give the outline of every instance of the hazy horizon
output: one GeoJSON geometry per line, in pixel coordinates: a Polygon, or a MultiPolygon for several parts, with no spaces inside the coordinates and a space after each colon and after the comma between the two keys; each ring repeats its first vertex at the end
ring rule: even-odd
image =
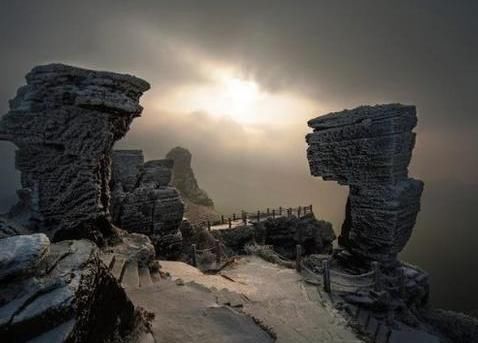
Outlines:
{"type": "MultiPolygon", "coordinates": [[[[415,233],[401,256],[431,272],[432,295],[438,305],[469,311],[478,308],[478,297],[472,293],[478,278],[472,272],[478,268],[473,248],[478,245],[477,220],[473,212],[478,206],[478,117],[475,113],[475,96],[478,73],[478,47],[476,43],[478,3],[471,1],[452,2],[440,1],[401,1],[392,5],[381,1],[308,2],[267,1],[241,2],[209,1],[193,2],[139,1],[121,4],[113,1],[67,3],[47,0],[4,3],[0,5],[1,63],[0,114],[8,112],[8,100],[14,97],[17,88],[24,84],[24,76],[34,65],[58,62],[96,69],[134,74],[150,82],[152,87],[141,100],[144,110],[142,117],[135,119],[128,134],[116,147],[144,150],[146,159],[162,158],[174,146],[183,146],[193,153],[193,167],[201,187],[207,191],[221,212],[312,203],[318,217],[331,221],[338,233],[343,218],[347,188],[310,176],[305,155],[307,120],[326,113],[366,104],[401,103],[416,105],[418,118],[417,139],[409,175],[426,183],[415,233]]],[[[0,141],[0,212],[14,203],[19,175],[14,168],[14,146],[0,141]]]]}

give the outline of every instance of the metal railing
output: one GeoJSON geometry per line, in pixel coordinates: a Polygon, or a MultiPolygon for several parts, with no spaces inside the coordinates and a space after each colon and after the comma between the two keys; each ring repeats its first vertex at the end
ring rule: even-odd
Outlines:
{"type": "Polygon", "coordinates": [[[310,283],[322,286],[325,292],[329,293],[333,291],[346,292],[356,292],[360,290],[369,290],[373,289],[378,291],[382,289],[383,279],[378,262],[372,262],[372,270],[368,272],[360,274],[354,274],[344,273],[330,268],[330,262],[328,258],[323,260],[321,265],[319,271],[311,270],[304,262],[302,257],[303,249],[300,244],[296,244],[296,255],[295,262],[279,254],[270,246],[258,246],[256,242],[255,252],[260,256],[264,254],[264,250],[267,250],[267,254],[270,262],[278,262],[283,265],[291,267],[295,267],[296,271],[306,276],[305,280],[310,283]],[[274,259],[270,257],[274,255],[274,259]]]}
{"type": "Polygon", "coordinates": [[[214,242],[214,247],[210,248],[202,249],[197,249],[197,248],[196,244],[192,244],[191,249],[191,262],[194,267],[198,267],[199,265],[199,261],[198,257],[199,255],[203,255],[209,253],[214,255],[215,257],[215,261],[216,265],[219,265],[224,259],[228,259],[226,255],[222,253],[224,250],[219,240],[217,238],[214,242]]]}
{"type": "Polygon", "coordinates": [[[202,223],[210,230],[214,227],[227,225],[228,228],[232,228],[233,224],[237,224],[237,222],[247,225],[249,223],[255,222],[259,222],[268,218],[285,217],[289,217],[295,215],[299,217],[303,216],[307,214],[312,213],[312,205],[306,205],[308,206],[288,207],[268,208],[265,210],[258,210],[253,212],[241,211],[238,213],[233,213],[230,215],[221,215],[220,220],[213,221],[210,219],[202,223]]]}

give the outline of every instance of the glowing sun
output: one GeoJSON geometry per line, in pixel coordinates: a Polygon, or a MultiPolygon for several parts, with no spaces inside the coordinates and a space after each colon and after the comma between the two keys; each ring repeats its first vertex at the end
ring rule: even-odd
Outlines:
{"type": "Polygon", "coordinates": [[[155,97],[157,106],[173,111],[186,113],[203,112],[216,119],[228,118],[247,127],[261,125],[286,125],[296,113],[310,113],[313,104],[297,95],[285,93],[271,93],[263,89],[252,79],[245,78],[231,69],[210,67],[204,71],[207,76],[207,81],[180,86],[172,91],[159,97],[155,97]]]}

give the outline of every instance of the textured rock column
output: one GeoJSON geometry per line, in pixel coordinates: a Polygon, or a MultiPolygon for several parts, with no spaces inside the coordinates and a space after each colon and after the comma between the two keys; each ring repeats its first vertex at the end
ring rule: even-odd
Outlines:
{"type": "Polygon", "coordinates": [[[114,150],[113,157],[112,206],[113,223],[131,232],[136,232],[148,235],[154,243],[157,254],[163,258],[176,258],[181,251],[182,237],[179,227],[183,218],[184,206],[179,193],[175,188],[170,186],[173,165],[173,161],[167,159],[144,162],[144,158],[141,150],[114,150]]]}
{"type": "Polygon", "coordinates": [[[346,216],[338,242],[356,257],[367,262],[375,260],[388,264],[394,263],[399,252],[403,249],[410,237],[420,206],[420,199],[423,188],[423,182],[408,177],[408,167],[415,142],[415,135],[412,131],[417,122],[415,107],[397,104],[364,106],[318,117],[309,121],[309,126],[314,129],[313,133],[307,135],[306,140],[309,145],[307,153],[312,176],[322,176],[324,180],[334,180],[341,184],[351,186],[346,208],[346,216]]]}
{"type": "Polygon", "coordinates": [[[81,230],[85,225],[109,216],[110,198],[109,190],[111,155],[113,144],[125,135],[132,120],[143,112],[138,100],[143,92],[149,89],[149,83],[129,75],[88,70],[60,64],[37,66],[26,76],[27,84],[19,89],[15,98],[10,101],[10,111],[0,120],[0,139],[12,141],[18,148],[16,155],[16,167],[21,171],[21,182],[23,189],[19,191],[24,203],[17,207],[16,212],[23,210],[24,223],[35,229],[44,230],[48,227],[54,229],[81,230]]]}

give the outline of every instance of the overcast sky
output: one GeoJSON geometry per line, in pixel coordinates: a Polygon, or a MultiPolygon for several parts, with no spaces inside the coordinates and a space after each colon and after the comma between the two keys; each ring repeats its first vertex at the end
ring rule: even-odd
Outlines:
{"type": "MultiPolygon", "coordinates": [[[[454,221],[435,223],[432,211],[459,203],[457,215],[478,205],[469,192],[477,190],[478,160],[478,117],[475,112],[476,85],[478,78],[478,2],[474,1],[185,1],[12,1],[0,3],[0,113],[8,112],[8,101],[24,82],[24,75],[35,65],[56,62],[134,74],[150,82],[153,88],[141,99],[145,109],[142,117],[135,120],[127,137],[119,144],[123,147],[142,148],[149,159],[162,157],[173,147],[179,145],[191,150],[195,169],[201,186],[207,190],[221,211],[313,203],[320,216],[332,221],[337,231],[342,219],[347,188],[309,176],[305,153],[304,135],[308,132],[306,121],[318,115],[364,104],[399,102],[417,105],[419,122],[417,143],[411,168],[411,175],[424,180],[426,185],[423,208],[419,221],[424,227],[411,244],[430,242],[436,231],[447,232],[454,221]],[[442,192],[442,188],[459,194],[452,197],[442,192]]],[[[13,167],[13,145],[0,141],[0,210],[5,210],[13,201],[18,178],[13,167]]],[[[427,257],[416,249],[409,253],[414,259],[433,260],[440,252],[430,247],[427,257]]],[[[476,228],[475,222],[462,222],[463,237],[476,228]]],[[[471,242],[478,244],[475,233],[471,242]]]]}

